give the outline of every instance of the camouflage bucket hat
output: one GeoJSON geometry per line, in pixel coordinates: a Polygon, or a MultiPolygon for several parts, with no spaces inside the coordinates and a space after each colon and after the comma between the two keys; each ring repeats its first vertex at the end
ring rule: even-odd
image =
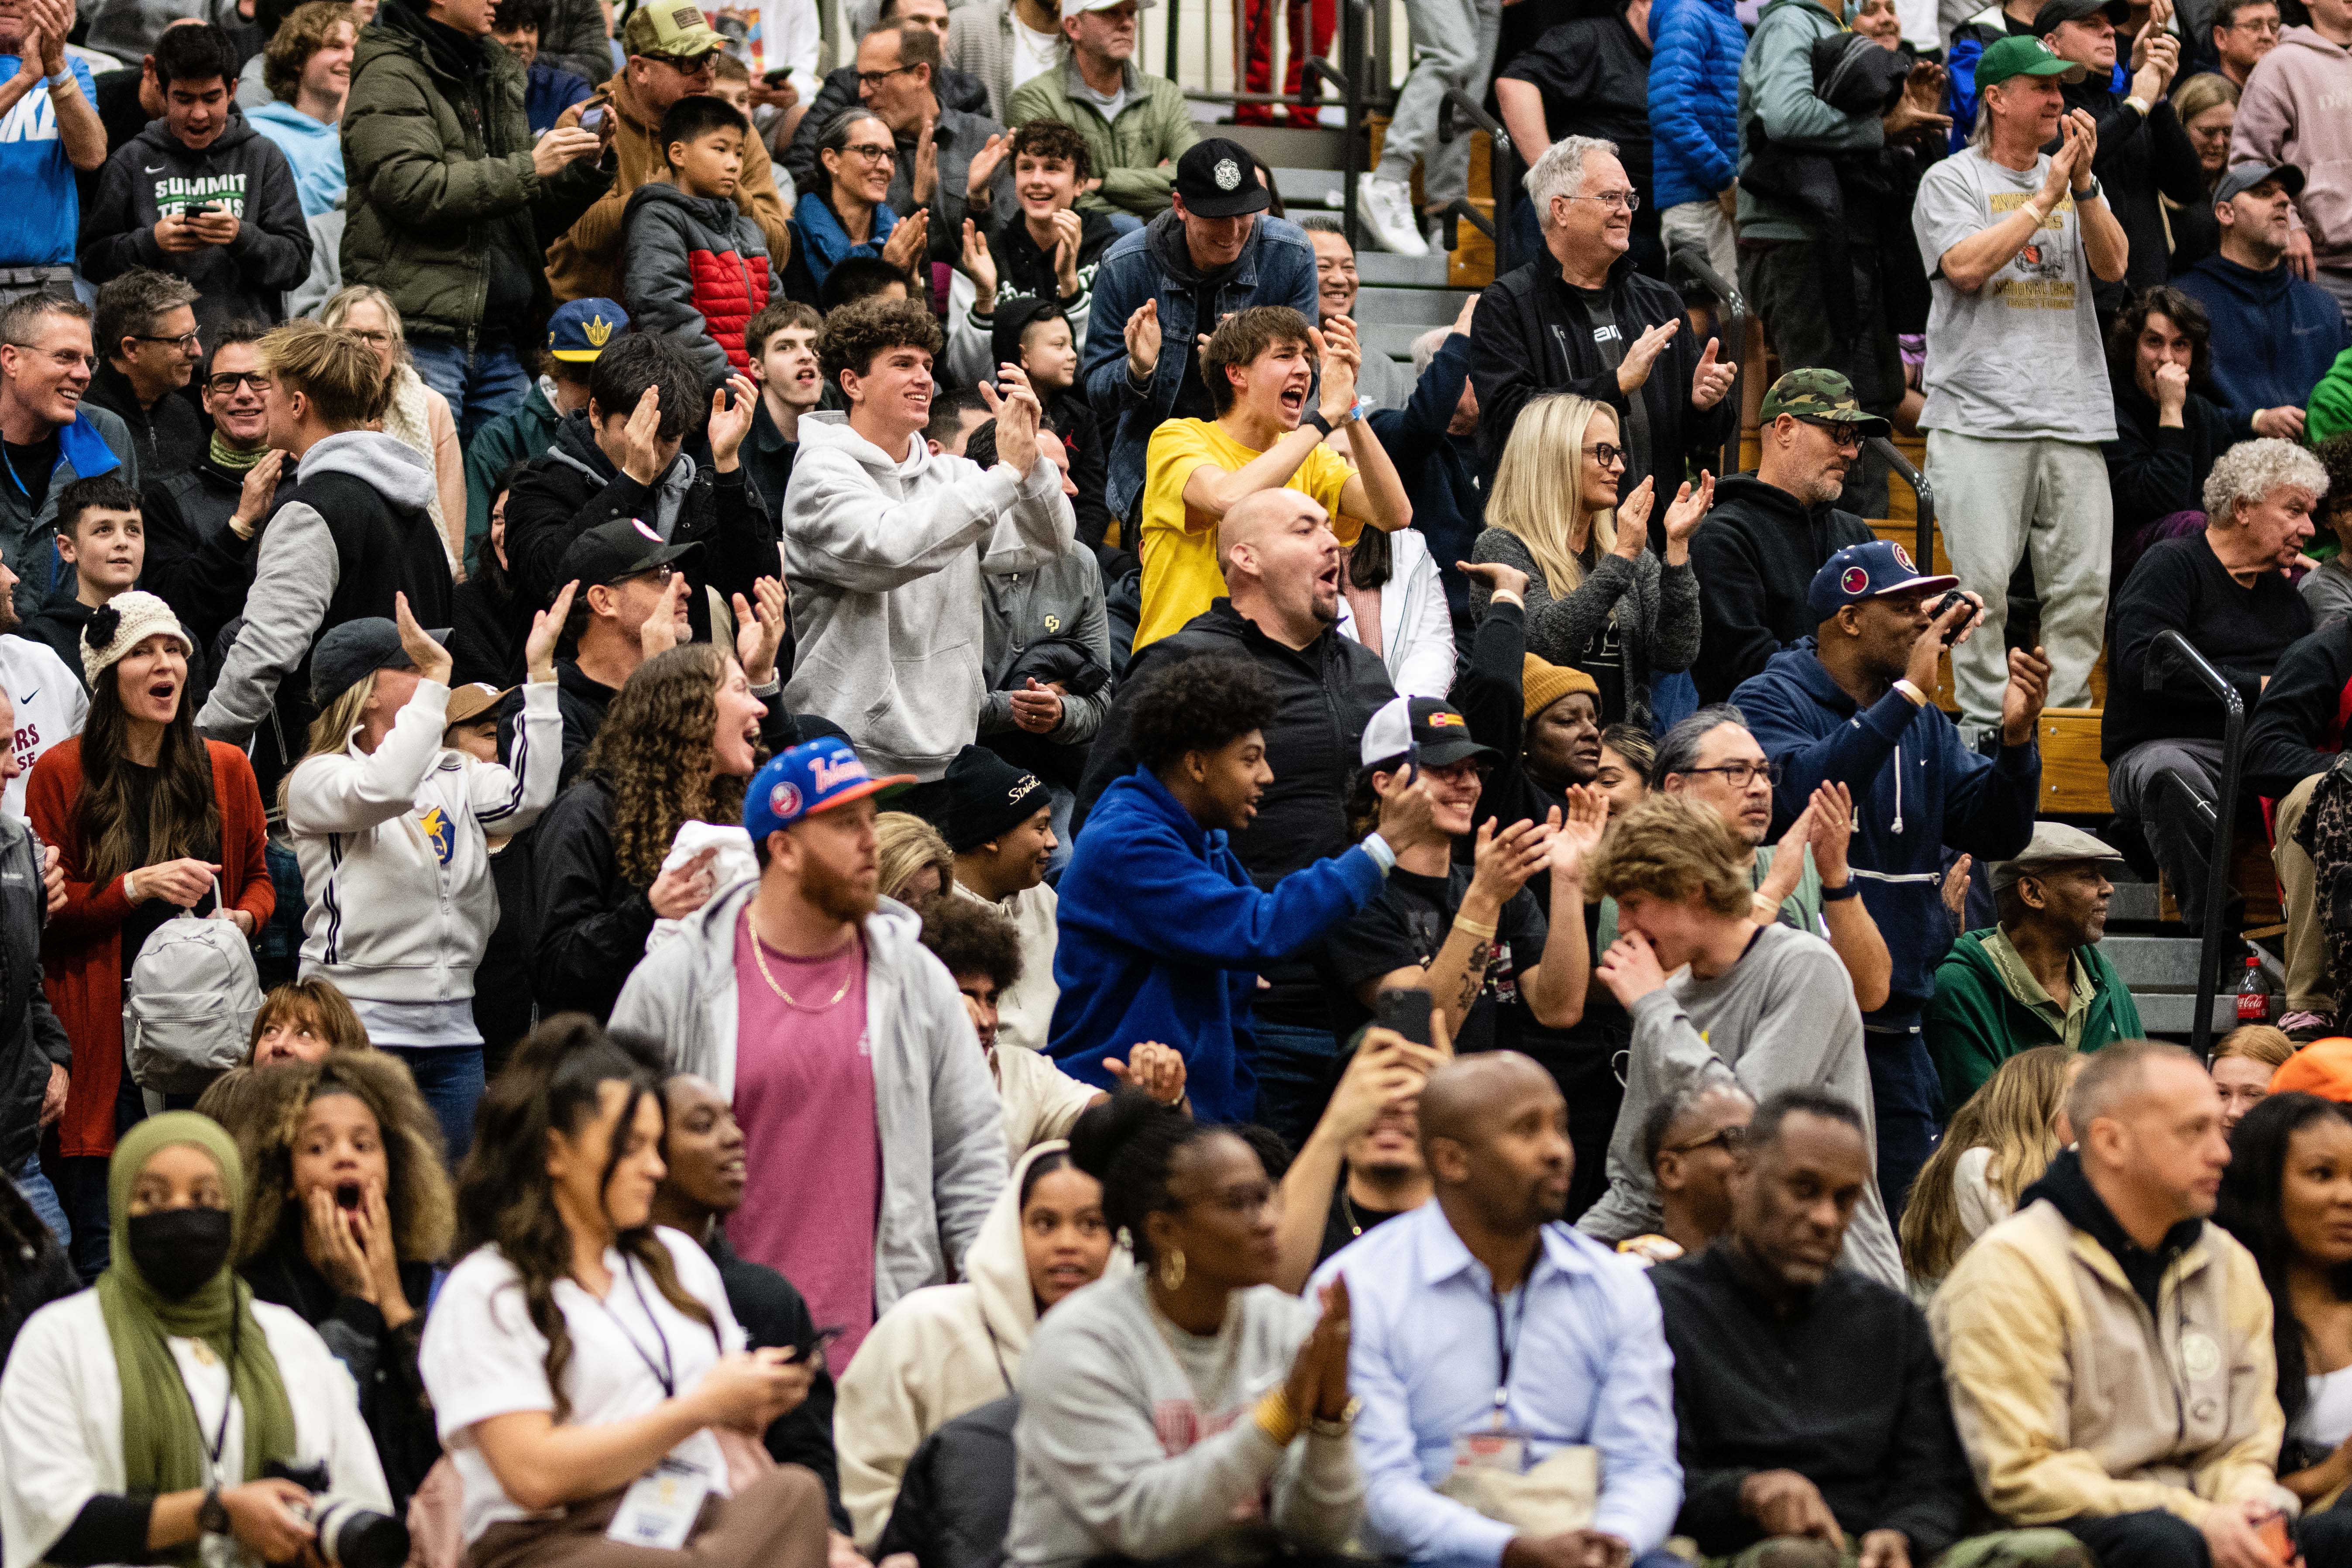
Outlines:
{"type": "Polygon", "coordinates": [[[1759,416],[1767,424],[1784,413],[1813,424],[1860,424],[1865,437],[1888,435],[1890,422],[1864,411],[1855,398],[1849,380],[1841,374],[1823,368],[1804,368],[1785,372],[1765,394],[1759,416]]]}

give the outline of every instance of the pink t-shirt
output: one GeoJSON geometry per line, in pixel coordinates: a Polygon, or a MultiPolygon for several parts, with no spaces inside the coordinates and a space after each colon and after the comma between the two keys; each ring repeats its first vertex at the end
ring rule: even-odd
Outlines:
{"type": "Polygon", "coordinates": [[[739,1026],[733,1107],[745,1133],[751,1184],[743,1204],[727,1223],[729,1237],[740,1256],[779,1270],[801,1291],[818,1327],[842,1325],[845,1333],[826,1353],[832,1367],[845,1368],[874,1321],[875,1240],[879,1211],[881,1172],[873,1064],[866,1040],[866,946],[861,934],[835,953],[812,960],[794,959],[754,941],[746,911],[735,933],[739,1026]],[[778,985],[801,1005],[791,1005],[776,994],[778,985]]]}

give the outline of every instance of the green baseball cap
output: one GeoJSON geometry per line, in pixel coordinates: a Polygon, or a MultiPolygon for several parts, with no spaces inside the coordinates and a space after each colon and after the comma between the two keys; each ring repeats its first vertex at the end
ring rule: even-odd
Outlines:
{"type": "Polygon", "coordinates": [[[1864,437],[1888,435],[1891,427],[1888,421],[1865,411],[1859,404],[1846,377],[1828,368],[1812,367],[1786,371],[1765,394],[1759,417],[1768,424],[1784,413],[1811,424],[1860,424],[1864,437]]]}
{"type": "Polygon", "coordinates": [[[2017,36],[2000,39],[1985,49],[1977,65],[1976,80],[1979,90],[2018,76],[2055,77],[2069,84],[2082,80],[2086,71],[2083,66],[2059,58],[2039,37],[2017,36]]]}
{"type": "Polygon", "coordinates": [[[623,47],[629,55],[658,55],[692,59],[724,47],[724,39],[710,26],[702,9],[691,0],[655,0],[654,4],[641,6],[629,16],[623,29],[623,47]]]}

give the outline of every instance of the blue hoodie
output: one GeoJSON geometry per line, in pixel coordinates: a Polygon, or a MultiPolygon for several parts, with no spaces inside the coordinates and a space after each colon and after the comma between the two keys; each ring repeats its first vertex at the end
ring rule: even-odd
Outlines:
{"type": "Polygon", "coordinates": [[[1229,847],[1225,831],[1203,829],[1149,769],[1141,768],[1110,784],[1094,805],[1057,889],[1059,934],[1053,967],[1060,991],[1047,1047],[1066,1073],[1108,1089],[1115,1086],[1100,1063],[1145,1039],[1167,1043],[1184,1057],[1194,1114],[1205,1121],[1246,1121],[1255,1115],[1255,1044],[1248,1019],[1257,970],[1326,935],[1380,893],[1385,874],[1371,852],[1358,847],[1291,873],[1269,890],[1260,890],[1229,847]]]}
{"type": "Polygon", "coordinates": [[[1862,711],[1818,660],[1814,637],[1805,637],[1735,689],[1732,699],[1764,752],[1784,769],[1775,795],[1775,832],[1785,830],[1821,784],[1843,781],[1853,793],[1855,828],[1849,857],[1864,900],[1888,947],[1893,965],[1889,1001],[1865,1022],[1899,1030],[1912,1026],[1933,992],[1936,968],[1952,944],[1952,924],[1940,901],[1945,847],[1974,855],[1980,866],[2018,854],[2029,840],[2036,816],[2041,765],[2036,746],[2002,747],[1997,760],[1966,749],[1952,719],[1934,706],[1916,707],[1894,689],[1862,711]]]}
{"type": "Polygon", "coordinates": [[[2276,406],[2303,407],[2338,354],[2352,343],[2340,307],[2327,291],[2297,277],[2284,262],[2263,273],[2216,255],[2209,257],[2172,283],[2203,305],[2211,323],[2211,342],[2231,345],[2229,353],[2213,354],[2210,360],[2216,401],[2235,419],[2249,419],[2258,410],[2276,406]]]}

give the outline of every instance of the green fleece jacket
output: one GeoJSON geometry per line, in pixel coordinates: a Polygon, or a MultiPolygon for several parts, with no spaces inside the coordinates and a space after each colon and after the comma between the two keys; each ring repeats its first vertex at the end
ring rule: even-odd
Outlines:
{"type": "Polygon", "coordinates": [[[1017,125],[1043,118],[1074,125],[1087,140],[1100,189],[1078,198],[1084,211],[1127,211],[1148,219],[1169,208],[1175,162],[1200,139],[1181,89],[1170,79],[1143,73],[1130,62],[1125,69],[1129,99],[1113,121],[1108,122],[1089,97],[1071,91],[1070,81],[1078,72],[1074,60],[1031,79],[1013,92],[1009,123],[1017,125]]]}
{"type": "MultiPolygon", "coordinates": [[[[2005,984],[1984,942],[1997,927],[1963,933],[1936,971],[1936,991],[1922,1015],[1923,1034],[1943,1087],[1948,1119],[2010,1058],[2033,1047],[2063,1043],[2062,1035],[2041,1012],[2019,1000],[2005,984]]],[[[2077,1048],[2091,1052],[2115,1041],[2141,1037],[2144,1027],[2131,995],[2096,943],[2077,949],[2074,956],[2086,973],[2095,992],[2088,1006],[2077,1048]]]]}
{"type": "MultiPolygon", "coordinates": [[[[1740,174],[1747,175],[1760,135],[1778,147],[1799,153],[1832,153],[1876,149],[1885,144],[1882,121],[1874,114],[1848,114],[1825,100],[1814,88],[1811,49],[1819,39],[1843,31],[1842,22],[1817,0],[1771,0],[1763,10],[1739,70],[1737,96],[1740,174]]],[[[1740,240],[1802,241],[1816,237],[1803,216],[1790,205],[1754,192],[1743,177],[1737,195],[1737,226],[1740,240]]]]}

